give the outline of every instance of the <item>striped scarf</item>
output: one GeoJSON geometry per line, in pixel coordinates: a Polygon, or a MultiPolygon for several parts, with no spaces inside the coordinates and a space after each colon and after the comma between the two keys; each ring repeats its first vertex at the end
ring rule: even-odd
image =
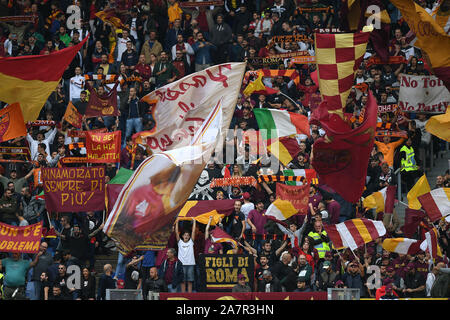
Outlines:
{"type": "Polygon", "coordinates": [[[295,182],[299,182],[306,183],[307,179],[303,176],[293,176],[275,175],[261,175],[257,178],[259,183],[264,182],[288,182],[286,181],[295,182]]]}

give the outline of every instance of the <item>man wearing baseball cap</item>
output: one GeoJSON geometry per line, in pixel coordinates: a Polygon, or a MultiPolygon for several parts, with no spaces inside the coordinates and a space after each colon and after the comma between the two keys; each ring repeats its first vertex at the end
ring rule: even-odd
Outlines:
{"type": "Polygon", "coordinates": [[[426,280],[420,273],[416,272],[415,265],[413,262],[407,264],[405,271],[405,275],[404,277],[405,287],[402,291],[406,298],[425,298],[425,286],[426,280]]]}

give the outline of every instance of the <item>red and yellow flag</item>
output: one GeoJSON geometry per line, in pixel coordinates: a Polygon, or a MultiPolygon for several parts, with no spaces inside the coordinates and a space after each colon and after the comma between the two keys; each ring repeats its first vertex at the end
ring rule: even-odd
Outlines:
{"type": "Polygon", "coordinates": [[[100,11],[95,14],[98,18],[104,22],[108,22],[112,24],[117,28],[125,28],[125,26],[119,18],[115,15],[115,10],[113,9],[109,9],[111,10],[100,11]]]}
{"type": "Polygon", "coordinates": [[[19,103],[14,103],[0,110],[0,142],[6,141],[22,136],[26,136],[27,130],[19,103]]]}
{"type": "Polygon", "coordinates": [[[329,112],[336,112],[341,115],[346,105],[346,101],[354,82],[355,72],[360,65],[363,59],[369,39],[370,32],[362,32],[352,33],[330,34],[316,33],[315,38],[316,60],[318,76],[318,82],[323,99],[328,101],[328,108],[329,112]]]}
{"type": "MultiPolygon", "coordinates": [[[[411,30],[415,33],[417,40],[414,45],[415,46],[425,51],[428,56],[435,75],[443,81],[446,87],[450,90],[450,37],[446,31],[442,27],[439,22],[434,19],[426,10],[412,0],[391,0],[392,4],[394,4],[401,13],[411,30]]],[[[442,13],[442,17],[448,19],[449,13],[442,13]]]]}
{"type": "Polygon", "coordinates": [[[63,119],[76,128],[80,129],[82,126],[82,116],[78,111],[71,101],[70,101],[67,106],[66,111],[63,117],[63,119]]]}
{"type": "Polygon", "coordinates": [[[42,108],[50,94],[54,91],[60,80],[66,68],[71,62],[76,54],[84,44],[88,38],[88,36],[78,44],[46,55],[38,55],[0,58],[0,89],[0,100],[10,104],[18,102],[22,110],[23,117],[25,122],[36,120],[42,108]]]}

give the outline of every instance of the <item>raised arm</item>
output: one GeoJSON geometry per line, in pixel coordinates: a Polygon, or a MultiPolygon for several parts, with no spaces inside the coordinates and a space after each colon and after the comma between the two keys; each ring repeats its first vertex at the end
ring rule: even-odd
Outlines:
{"type": "Polygon", "coordinates": [[[212,216],[210,216],[207,224],[205,230],[205,240],[207,240],[209,236],[209,230],[212,218],[212,216]]]}
{"type": "Polygon", "coordinates": [[[192,232],[191,238],[193,242],[195,241],[196,229],[196,222],[195,218],[192,218],[193,221],[192,232]]]}
{"type": "Polygon", "coordinates": [[[179,229],[179,219],[177,219],[175,223],[176,223],[175,226],[175,233],[177,242],[181,241],[180,240],[179,229]]]}

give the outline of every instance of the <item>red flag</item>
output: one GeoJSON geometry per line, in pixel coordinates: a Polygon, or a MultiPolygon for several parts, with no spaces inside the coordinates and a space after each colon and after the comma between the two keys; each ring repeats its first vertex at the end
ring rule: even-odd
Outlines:
{"type": "Polygon", "coordinates": [[[14,103],[0,110],[0,142],[6,141],[22,136],[26,136],[27,131],[21,109],[19,103],[14,103]]]}
{"type": "Polygon", "coordinates": [[[405,222],[403,227],[401,227],[402,230],[404,235],[408,238],[412,238],[413,236],[417,231],[417,229],[420,223],[424,218],[426,213],[422,212],[424,211],[407,208],[405,210],[405,222]]]}
{"type": "Polygon", "coordinates": [[[326,136],[318,139],[313,146],[312,165],[317,172],[321,181],[331,187],[347,201],[355,203],[359,200],[364,189],[367,170],[370,153],[373,148],[377,117],[377,102],[370,91],[365,113],[365,118],[359,127],[353,129],[343,120],[338,115],[327,112],[328,108],[322,104],[327,104],[326,100],[321,103],[321,106],[315,110],[320,121],[321,126],[326,132],[326,136]]]}
{"type": "Polygon", "coordinates": [[[220,243],[225,242],[230,242],[234,249],[235,248],[237,247],[237,243],[232,237],[219,227],[216,226],[211,232],[211,235],[213,242],[220,243]]]}

